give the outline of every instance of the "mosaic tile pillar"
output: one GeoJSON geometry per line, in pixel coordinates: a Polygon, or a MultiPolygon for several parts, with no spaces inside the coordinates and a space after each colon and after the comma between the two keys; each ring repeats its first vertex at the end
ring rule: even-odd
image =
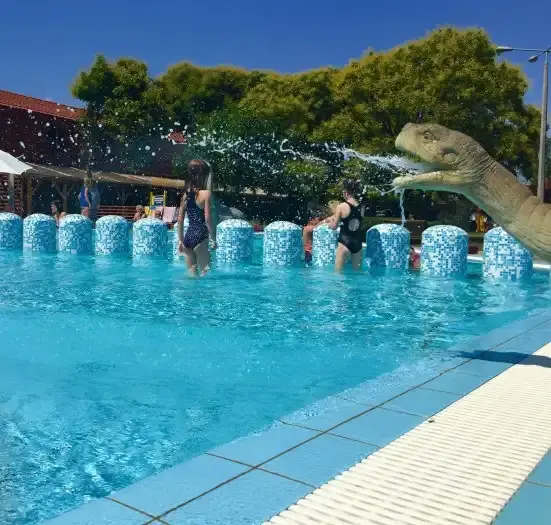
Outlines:
{"type": "Polygon", "coordinates": [[[263,261],[265,265],[274,266],[288,266],[297,265],[304,261],[302,234],[302,228],[292,223],[284,221],[277,221],[270,224],[265,228],[264,233],[263,261]]]}
{"type": "Polygon", "coordinates": [[[22,249],[23,244],[23,220],[18,215],[11,213],[0,213],[0,250],[22,249]]]}
{"type": "Polygon", "coordinates": [[[446,277],[461,277],[466,275],[467,269],[468,239],[468,234],[460,228],[454,226],[444,225],[430,227],[422,233],[421,266],[421,271],[430,275],[446,277]]]}
{"type": "Polygon", "coordinates": [[[87,254],[92,253],[92,221],[83,215],[72,214],[66,216],[60,220],[58,232],[58,248],[59,252],[75,254],[87,254]]]}
{"type": "Polygon", "coordinates": [[[369,269],[374,270],[407,270],[409,266],[410,236],[410,232],[402,226],[395,224],[380,224],[369,229],[366,235],[366,262],[369,269]]]}
{"type": "Polygon", "coordinates": [[[484,238],[483,259],[483,274],[485,277],[500,278],[511,280],[517,280],[527,278],[531,276],[533,271],[533,261],[532,254],[502,228],[500,227],[495,227],[485,234],[484,238]]]}
{"type": "Polygon", "coordinates": [[[139,256],[162,257],[166,255],[166,249],[168,240],[167,225],[160,220],[153,218],[146,218],[138,221],[134,224],[133,231],[133,257],[139,256]]]}
{"type": "Polygon", "coordinates": [[[252,261],[253,247],[253,228],[247,221],[239,219],[228,219],[219,224],[216,231],[217,243],[216,259],[218,263],[249,263],[252,261]]]}
{"type": "Polygon", "coordinates": [[[312,265],[318,267],[333,266],[335,262],[335,254],[338,240],[339,232],[338,230],[333,230],[327,225],[325,224],[314,228],[313,233],[312,256],[312,265]]]}
{"type": "Polygon", "coordinates": [[[57,228],[55,219],[50,216],[42,214],[34,214],[25,218],[23,222],[23,249],[27,251],[48,252],[56,252],[56,238],[57,228]]]}
{"type": "MultiPolygon", "coordinates": [[[[176,258],[183,257],[184,254],[178,250],[179,245],[178,228],[178,224],[176,223],[173,228],[172,241],[172,249],[173,257],[176,258]]],[[[183,231],[184,237],[188,227],[188,220],[187,215],[184,218],[183,231]]]]}
{"type": "Polygon", "coordinates": [[[96,254],[107,255],[123,255],[128,254],[129,248],[129,224],[127,220],[122,217],[113,215],[101,217],[96,223],[95,236],[95,246],[96,254]]]}

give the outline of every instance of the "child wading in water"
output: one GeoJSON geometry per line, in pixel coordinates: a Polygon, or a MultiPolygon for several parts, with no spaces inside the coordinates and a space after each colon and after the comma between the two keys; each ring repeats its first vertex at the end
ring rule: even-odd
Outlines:
{"type": "Polygon", "coordinates": [[[216,249],[216,233],[213,223],[211,210],[212,198],[212,177],[210,167],[204,160],[191,160],[188,165],[188,179],[185,190],[182,196],[178,219],[179,251],[184,253],[189,271],[192,276],[196,276],[198,268],[202,276],[209,270],[210,261],[209,240],[213,249],[216,249]],[[184,214],[188,216],[188,227],[184,236],[183,230],[184,214]]]}
{"type": "Polygon", "coordinates": [[[361,202],[361,187],[358,181],[348,179],[343,182],[343,197],[344,201],[337,205],[334,216],[330,218],[328,223],[330,228],[336,230],[340,224],[340,229],[336,253],[335,270],[341,271],[346,260],[350,257],[352,262],[352,267],[357,270],[361,269],[363,236],[360,229],[365,212],[365,206],[361,202]]]}

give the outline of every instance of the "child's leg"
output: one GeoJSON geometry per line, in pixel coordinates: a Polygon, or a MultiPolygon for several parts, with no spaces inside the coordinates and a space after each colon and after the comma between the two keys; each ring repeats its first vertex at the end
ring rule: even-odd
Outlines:
{"type": "Polygon", "coordinates": [[[209,239],[206,239],[194,248],[195,252],[197,264],[202,276],[209,270],[210,262],[209,239]]]}
{"type": "Polygon", "coordinates": [[[191,276],[196,276],[197,268],[197,259],[195,251],[193,249],[185,248],[184,249],[185,258],[188,269],[188,270],[191,276]]]}

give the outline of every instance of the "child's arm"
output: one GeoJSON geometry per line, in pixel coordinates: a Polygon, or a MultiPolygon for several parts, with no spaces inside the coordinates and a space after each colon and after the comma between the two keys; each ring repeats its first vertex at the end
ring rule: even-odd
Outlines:
{"type": "Polygon", "coordinates": [[[206,194],[204,210],[205,210],[205,221],[209,232],[209,236],[212,242],[216,245],[216,228],[213,223],[211,206],[212,204],[212,196],[211,191],[205,190],[206,194]]]}
{"type": "Polygon", "coordinates": [[[337,230],[340,221],[342,217],[342,203],[337,206],[335,213],[330,219],[328,223],[329,228],[333,230],[337,230]]]}
{"type": "Polygon", "coordinates": [[[182,195],[178,215],[178,237],[181,244],[183,244],[183,229],[185,210],[187,203],[187,192],[185,189],[182,195]]]}

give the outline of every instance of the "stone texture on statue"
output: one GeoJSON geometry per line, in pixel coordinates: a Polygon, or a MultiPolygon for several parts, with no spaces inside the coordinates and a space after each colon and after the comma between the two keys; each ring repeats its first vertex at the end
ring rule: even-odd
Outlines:
{"type": "Polygon", "coordinates": [[[410,189],[444,191],[462,194],[483,210],[501,227],[535,255],[551,263],[551,204],[542,204],[526,185],[520,183],[516,176],[492,158],[477,141],[466,135],[437,124],[406,124],[396,139],[396,149],[414,154],[437,171],[398,177],[393,182],[394,188],[399,190],[410,189]]]}

